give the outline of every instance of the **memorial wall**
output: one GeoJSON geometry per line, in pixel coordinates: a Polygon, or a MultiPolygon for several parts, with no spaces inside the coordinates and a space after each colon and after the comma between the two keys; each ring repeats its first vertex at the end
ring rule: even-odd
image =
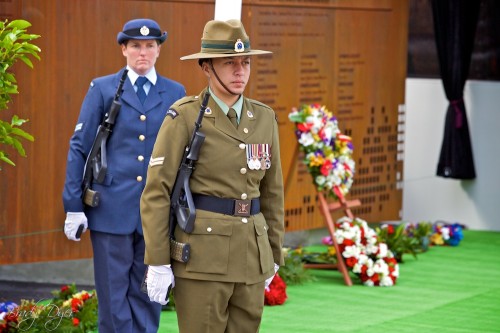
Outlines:
{"type": "Polygon", "coordinates": [[[406,74],[407,19],[408,9],[406,1],[250,1],[255,5],[243,6],[248,17],[253,47],[273,51],[273,55],[262,57],[253,62],[253,81],[250,86],[250,95],[272,106],[277,113],[280,127],[282,160],[286,187],[286,225],[288,231],[322,227],[324,222],[317,205],[316,192],[306,166],[300,161],[302,157],[294,133],[294,126],[288,119],[288,114],[293,107],[298,107],[302,104],[324,104],[337,118],[341,131],[353,138],[356,167],[353,185],[347,199],[361,199],[362,205],[353,209],[353,213],[369,222],[399,219],[402,199],[402,167],[404,148],[404,85],[406,74]]]}
{"type": "MultiPolygon", "coordinates": [[[[292,107],[315,103],[325,105],[338,119],[340,130],[353,138],[356,172],[353,185],[347,199],[360,199],[363,204],[352,211],[369,222],[398,219],[402,201],[401,187],[404,134],[404,84],[406,75],[408,0],[283,0],[277,1],[243,0],[242,20],[251,39],[253,48],[271,50],[274,54],[253,58],[252,75],[246,94],[273,107],[278,115],[285,186],[286,229],[290,231],[322,227],[324,223],[318,207],[315,189],[306,167],[302,164],[293,124],[287,119],[292,107]]],[[[35,142],[25,144],[27,158],[15,158],[16,167],[1,165],[0,178],[0,264],[84,258],[93,256],[87,232],[79,243],[68,241],[62,231],[64,216],[61,197],[69,139],[76,123],[81,103],[92,78],[116,72],[124,65],[125,61],[116,42],[116,35],[126,20],[140,16],[154,18],[169,35],[156,66],[158,72],[184,84],[188,94],[197,94],[207,83],[195,61],[180,61],[179,57],[199,51],[201,32],[206,21],[213,19],[215,1],[211,0],[158,1],[106,0],[5,0],[0,2],[0,19],[24,18],[33,24],[29,32],[43,36],[34,43],[42,48],[41,61],[34,61],[34,68],[15,67],[20,93],[0,115],[3,121],[14,114],[30,120],[23,128],[35,136],[35,142]]]]}

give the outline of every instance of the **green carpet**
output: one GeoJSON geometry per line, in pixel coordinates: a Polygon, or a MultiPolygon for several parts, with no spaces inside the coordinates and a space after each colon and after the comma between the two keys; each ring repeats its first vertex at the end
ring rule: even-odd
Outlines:
{"type": "MultiPolygon", "coordinates": [[[[287,333],[291,332],[312,333],[340,332],[347,333],[451,333],[500,333],[500,233],[465,230],[462,242],[456,247],[435,246],[415,259],[410,255],[403,256],[404,263],[400,264],[400,276],[395,287],[366,287],[361,285],[354,279],[354,286],[350,287],[345,286],[341,275],[338,271],[326,270],[317,270],[311,271],[318,280],[297,286],[287,286],[288,299],[282,306],[265,306],[260,333],[287,333]]],[[[175,312],[167,311],[162,313],[159,333],[178,332],[175,312]]]]}

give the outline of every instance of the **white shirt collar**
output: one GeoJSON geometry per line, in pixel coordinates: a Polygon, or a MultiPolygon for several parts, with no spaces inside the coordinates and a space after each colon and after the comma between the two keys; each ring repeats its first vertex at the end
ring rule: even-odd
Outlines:
{"type": "MultiPolygon", "coordinates": [[[[150,84],[155,85],[157,80],[157,74],[154,67],[144,76],[152,83],[150,84]]],[[[127,65],[128,72],[128,76],[132,84],[133,86],[140,75],[135,72],[127,65]]]]}

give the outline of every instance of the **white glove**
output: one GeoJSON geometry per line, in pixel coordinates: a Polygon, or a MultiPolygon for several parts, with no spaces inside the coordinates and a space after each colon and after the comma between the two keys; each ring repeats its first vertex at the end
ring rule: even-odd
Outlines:
{"type": "Polygon", "coordinates": [[[275,263],[274,264],[274,271],[275,271],[274,275],[269,278],[265,280],[265,289],[268,290],[269,290],[269,287],[271,283],[274,278],[274,277],[279,269],[279,265],[275,263]]]}
{"type": "Polygon", "coordinates": [[[69,240],[80,241],[80,238],[76,238],[77,231],[81,224],[83,225],[83,229],[82,233],[86,231],[88,227],[88,223],[87,218],[83,212],[67,212],[64,228],[64,232],[69,240]]]}
{"type": "Polygon", "coordinates": [[[147,292],[150,300],[161,304],[166,305],[169,301],[168,295],[171,288],[175,287],[175,282],[173,273],[170,265],[164,265],[160,266],[149,266],[148,268],[146,281],[147,287],[147,292]]]}

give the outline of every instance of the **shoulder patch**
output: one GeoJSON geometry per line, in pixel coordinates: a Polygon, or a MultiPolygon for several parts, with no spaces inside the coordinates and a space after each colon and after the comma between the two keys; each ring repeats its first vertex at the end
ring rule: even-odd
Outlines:
{"type": "Polygon", "coordinates": [[[82,122],[83,123],[78,123],[75,127],[75,128],[74,132],[81,131],[82,131],[84,123],[82,122]]]}
{"type": "Polygon", "coordinates": [[[175,110],[171,108],[166,112],[166,117],[170,116],[173,119],[178,116],[178,112],[175,110]]]}

